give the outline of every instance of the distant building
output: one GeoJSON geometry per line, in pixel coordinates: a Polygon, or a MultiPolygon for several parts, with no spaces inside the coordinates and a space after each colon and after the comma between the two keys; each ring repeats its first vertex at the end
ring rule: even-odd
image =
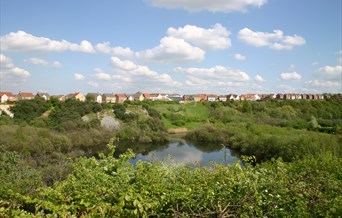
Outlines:
{"type": "Polygon", "coordinates": [[[83,102],[87,99],[86,98],[82,93],[78,92],[74,93],[73,93],[66,95],[66,99],[71,99],[78,100],[83,102]]]}
{"type": "Polygon", "coordinates": [[[145,98],[143,93],[139,92],[138,92],[134,94],[131,94],[127,95],[127,99],[131,101],[143,101],[145,98]]]}
{"type": "Polygon", "coordinates": [[[16,101],[16,99],[14,95],[10,92],[0,92],[0,102],[3,103],[8,102],[12,102],[16,101]]]}
{"type": "Polygon", "coordinates": [[[213,94],[207,94],[206,96],[206,100],[210,102],[214,102],[217,101],[218,97],[217,95],[213,94]]]}
{"type": "Polygon", "coordinates": [[[112,94],[106,93],[102,95],[102,102],[107,103],[115,103],[116,99],[115,94],[112,94]]]}
{"type": "Polygon", "coordinates": [[[198,102],[202,101],[206,101],[207,99],[206,100],[206,95],[204,94],[198,94],[193,96],[193,101],[198,102]]]}
{"type": "Polygon", "coordinates": [[[227,96],[227,100],[239,100],[240,99],[238,95],[236,94],[230,94],[228,95],[227,96]]]}
{"type": "Polygon", "coordinates": [[[227,100],[227,96],[225,95],[222,95],[218,96],[218,101],[222,102],[226,102],[227,100]]]}
{"type": "Polygon", "coordinates": [[[248,101],[252,101],[261,100],[261,97],[259,95],[255,94],[243,94],[245,95],[240,95],[240,99],[241,101],[245,100],[248,101]]]}
{"type": "Polygon", "coordinates": [[[49,100],[50,99],[50,95],[47,93],[38,92],[36,95],[38,97],[40,97],[44,99],[45,100],[49,100]]]}
{"type": "Polygon", "coordinates": [[[34,97],[33,93],[27,92],[19,92],[18,96],[17,94],[17,99],[20,100],[30,100],[34,99],[34,97]]]}
{"type": "Polygon", "coordinates": [[[95,98],[95,102],[102,103],[102,95],[99,93],[89,93],[86,95],[93,95],[95,98]]]}
{"type": "Polygon", "coordinates": [[[118,103],[122,103],[128,99],[126,95],[124,94],[115,94],[115,98],[116,98],[115,102],[118,103]]]}
{"type": "Polygon", "coordinates": [[[51,98],[49,99],[53,98],[58,99],[60,101],[65,101],[66,97],[65,95],[53,95],[49,97],[51,98]]]}

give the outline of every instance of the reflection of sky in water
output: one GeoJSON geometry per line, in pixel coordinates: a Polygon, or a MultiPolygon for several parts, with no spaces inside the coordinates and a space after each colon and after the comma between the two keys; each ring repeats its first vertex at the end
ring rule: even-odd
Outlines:
{"type": "Polygon", "coordinates": [[[151,152],[146,155],[138,154],[132,162],[135,163],[139,160],[151,162],[152,161],[162,161],[168,159],[169,155],[174,160],[179,163],[188,163],[192,164],[197,162],[203,165],[209,165],[211,160],[217,163],[233,163],[237,158],[231,155],[229,149],[226,150],[226,162],[225,159],[225,153],[224,149],[216,151],[210,152],[204,152],[196,148],[195,146],[187,144],[188,143],[181,144],[177,142],[170,142],[168,147],[161,150],[156,150],[151,152]]]}

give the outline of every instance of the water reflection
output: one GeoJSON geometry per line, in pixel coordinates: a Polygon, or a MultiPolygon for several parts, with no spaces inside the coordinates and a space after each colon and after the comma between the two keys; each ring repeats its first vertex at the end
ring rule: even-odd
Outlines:
{"type": "Polygon", "coordinates": [[[238,155],[232,153],[229,149],[225,148],[221,145],[213,144],[202,144],[194,143],[178,138],[171,141],[167,143],[161,144],[137,144],[133,143],[129,144],[125,143],[120,143],[116,150],[115,156],[118,156],[119,154],[124,152],[127,148],[131,148],[136,155],[135,159],[130,161],[135,164],[139,160],[151,162],[158,161],[163,161],[167,160],[170,155],[173,160],[179,163],[194,164],[198,163],[203,166],[209,166],[211,161],[218,163],[228,164],[234,162],[238,159],[238,155]]]}

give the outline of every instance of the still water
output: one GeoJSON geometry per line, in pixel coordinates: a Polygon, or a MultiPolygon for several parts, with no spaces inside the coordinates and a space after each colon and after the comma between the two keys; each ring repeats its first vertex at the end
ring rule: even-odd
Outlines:
{"type": "Polygon", "coordinates": [[[169,142],[165,144],[159,145],[148,144],[136,145],[119,145],[116,151],[117,155],[123,152],[129,147],[133,150],[136,155],[136,158],[132,159],[131,163],[135,164],[139,160],[150,162],[159,161],[163,161],[168,160],[169,157],[172,157],[172,160],[178,163],[193,164],[199,164],[202,166],[208,166],[213,161],[217,163],[228,164],[232,163],[239,159],[238,155],[231,152],[228,148],[224,148],[222,145],[208,144],[202,144],[194,143],[187,141],[183,139],[174,139],[169,142]]]}

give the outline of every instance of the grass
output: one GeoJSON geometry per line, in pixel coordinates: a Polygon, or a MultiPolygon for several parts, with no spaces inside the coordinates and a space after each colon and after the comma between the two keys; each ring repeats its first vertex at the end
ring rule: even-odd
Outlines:
{"type": "Polygon", "coordinates": [[[198,102],[190,102],[192,103],[180,104],[162,104],[154,105],[153,108],[157,110],[163,117],[162,119],[167,128],[171,128],[184,127],[190,130],[195,128],[201,125],[206,122],[208,117],[210,113],[209,108],[204,104],[206,103],[198,102]],[[171,120],[170,120],[163,115],[167,114],[178,114],[182,116],[186,121],[184,126],[177,126],[173,124],[171,120]]]}

